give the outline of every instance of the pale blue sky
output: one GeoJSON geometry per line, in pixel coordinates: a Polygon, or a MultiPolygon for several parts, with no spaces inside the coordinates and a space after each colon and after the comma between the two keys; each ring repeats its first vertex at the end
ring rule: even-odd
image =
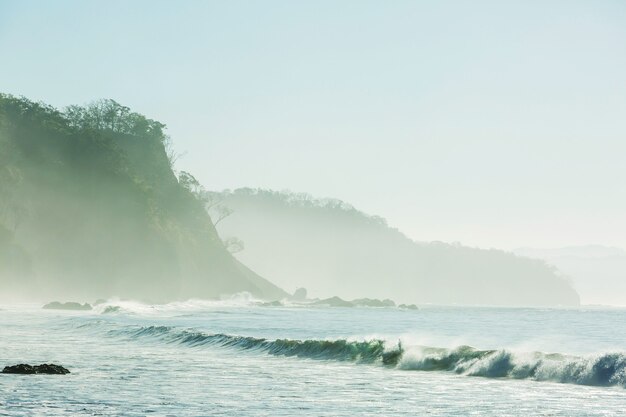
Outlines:
{"type": "Polygon", "coordinates": [[[346,200],[364,211],[386,217],[391,224],[417,240],[456,241],[482,247],[553,246],[592,243],[626,246],[626,1],[220,1],[0,1],[0,90],[61,106],[109,97],[166,123],[178,151],[187,152],[176,168],[190,171],[210,190],[245,186],[302,191],[346,200]]]}

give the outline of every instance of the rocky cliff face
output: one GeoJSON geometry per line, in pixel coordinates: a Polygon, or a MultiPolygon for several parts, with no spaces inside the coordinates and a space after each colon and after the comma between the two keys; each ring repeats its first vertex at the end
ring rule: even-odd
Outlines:
{"type": "Polygon", "coordinates": [[[0,270],[0,292],[11,297],[35,298],[126,297],[158,302],[191,297],[210,298],[246,291],[263,298],[281,298],[284,292],[242,265],[225,249],[202,202],[174,174],[167,152],[167,138],[162,124],[144,117],[112,101],[102,101],[86,107],[71,107],[61,112],[49,106],[10,96],[0,96],[0,255],[9,260],[0,270]]]}

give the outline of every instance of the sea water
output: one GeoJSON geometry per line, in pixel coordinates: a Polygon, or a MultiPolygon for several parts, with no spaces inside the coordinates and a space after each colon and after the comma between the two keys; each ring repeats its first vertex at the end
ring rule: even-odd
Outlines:
{"type": "Polygon", "coordinates": [[[265,307],[245,297],[222,302],[192,301],[158,306],[112,300],[89,311],[42,310],[40,305],[0,305],[0,367],[20,363],[57,363],[70,369],[70,375],[0,375],[0,415],[9,416],[355,416],[626,416],[626,310],[591,308],[565,309],[516,309],[425,306],[416,311],[391,308],[332,308],[297,306],[265,307]]]}

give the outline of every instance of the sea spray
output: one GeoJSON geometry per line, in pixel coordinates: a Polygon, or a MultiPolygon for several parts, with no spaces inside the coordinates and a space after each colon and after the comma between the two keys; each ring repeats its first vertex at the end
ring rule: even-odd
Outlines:
{"type": "Polygon", "coordinates": [[[461,346],[454,349],[447,349],[414,347],[404,354],[398,366],[400,369],[426,371],[449,371],[469,376],[476,376],[492,378],[532,379],[538,381],[548,381],[596,386],[619,386],[626,387],[626,355],[622,353],[608,353],[585,357],[580,357],[557,354],[546,354],[541,352],[525,353],[518,353],[506,350],[480,350],[467,346],[461,346]]]}
{"type": "Polygon", "coordinates": [[[365,364],[377,364],[402,370],[423,371],[446,371],[468,376],[496,378],[526,379],[595,386],[626,386],[626,356],[622,353],[609,353],[592,356],[580,357],[555,353],[549,354],[540,352],[518,353],[507,350],[481,350],[465,345],[452,349],[418,346],[405,347],[401,342],[394,344],[378,339],[362,341],[350,341],[345,339],[327,340],[316,340],[269,339],[222,334],[213,334],[167,326],[147,326],[138,328],[133,327],[108,331],[111,335],[122,336],[132,339],[152,338],[166,343],[195,347],[208,346],[257,352],[271,355],[321,360],[346,361],[365,364]]]}

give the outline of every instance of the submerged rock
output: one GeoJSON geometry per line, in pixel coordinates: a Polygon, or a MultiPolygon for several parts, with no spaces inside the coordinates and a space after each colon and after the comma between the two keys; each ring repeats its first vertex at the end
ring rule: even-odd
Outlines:
{"type": "Polygon", "coordinates": [[[106,306],[104,310],[103,310],[101,314],[109,314],[119,312],[121,308],[119,307],[121,306],[106,306]]]}
{"type": "Polygon", "coordinates": [[[82,304],[75,302],[68,302],[62,303],[55,301],[47,304],[43,306],[43,309],[48,309],[71,310],[78,310],[83,311],[88,310],[92,310],[92,306],[88,303],[82,304]]]}
{"type": "Polygon", "coordinates": [[[363,298],[361,299],[356,299],[351,302],[356,306],[377,307],[394,307],[396,306],[395,302],[389,299],[380,300],[376,299],[363,298]]]}
{"type": "Polygon", "coordinates": [[[355,307],[353,306],[355,305],[348,301],[342,299],[336,296],[333,297],[316,301],[310,304],[315,305],[323,306],[338,307],[355,307]]]}
{"type": "Polygon", "coordinates": [[[282,307],[283,305],[283,303],[281,301],[277,300],[274,301],[266,302],[261,303],[260,306],[265,307],[282,307]]]}
{"type": "Polygon", "coordinates": [[[62,366],[54,364],[43,364],[34,366],[26,364],[17,364],[19,365],[7,366],[3,368],[2,373],[7,374],[55,374],[62,375],[70,373],[70,371],[62,366]]]}

